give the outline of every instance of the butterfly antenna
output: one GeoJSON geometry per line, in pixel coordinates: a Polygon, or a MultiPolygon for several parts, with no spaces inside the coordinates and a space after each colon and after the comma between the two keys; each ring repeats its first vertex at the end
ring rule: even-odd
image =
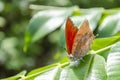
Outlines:
{"type": "Polygon", "coordinates": [[[66,48],[63,49],[67,52],[66,48]]]}
{"type": "Polygon", "coordinates": [[[67,51],[67,49],[65,47],[61,46],[60,47],[60,48],[65,50],[66,53],[67,51]]]}

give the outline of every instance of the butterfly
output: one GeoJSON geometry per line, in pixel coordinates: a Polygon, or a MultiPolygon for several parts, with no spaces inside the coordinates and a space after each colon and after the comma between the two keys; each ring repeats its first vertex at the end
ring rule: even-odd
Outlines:
{"type": "Polygon", "coordinates": [[[75,27],[73,23],[70,19],[69,17],[66,22],[65,32],[66,40],[67,49],[69,57],[72,61],[75,61],[79,59],[82,59],[90,49],[91,44],[92,44],[94,39],[94,35],[92,31],[89,26],[89,23],[87,19],[85,19],[79,29],[76,27],[75,27]]]}

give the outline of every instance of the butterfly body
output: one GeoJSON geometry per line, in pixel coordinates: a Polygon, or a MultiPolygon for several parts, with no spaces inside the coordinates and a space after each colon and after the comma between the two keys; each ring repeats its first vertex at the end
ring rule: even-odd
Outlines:
{"type": "Polygon", "coordinates": [[[85,20],[79,29],[73,25],[72,21],[68,18],[66,24],[65,33],[66,31],[66,40],[67,48],[70,59],[74,61],[78,59],[81,59],[84,55],[85,57],[86,53],[90,50],[90,47],[92,43],[94,38],[94,34],[93,33],[89,27],[89,24],[87,20],[85,20]]]}

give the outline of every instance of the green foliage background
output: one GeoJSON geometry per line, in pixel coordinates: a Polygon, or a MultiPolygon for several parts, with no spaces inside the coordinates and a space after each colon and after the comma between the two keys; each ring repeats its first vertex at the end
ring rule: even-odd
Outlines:
{"type": "Polygon", "coordinates": [[[75,0],[59,0],[61,1],[53,0],[11,0],[9,1],[5,0],[1,0],[0,3],[0,59],[0,78],[4,78],[7,80],[15,80],[20,78],[28,80],[36,79],[41,80],[43,79],[48,80],[94,80],[92,79],[99,80],[119,80],[119,68],[120,64],[119,60],[120,50],[120,16],[119,1],[113,0],[115,1],[107,0],[103,2],[101,1],[78,0],[74,1],[75,0]],[[65,21],[68,16],[70,17],[75,25],[79,27],[82,21],[86,18],[89,20],[90,26],[94,33],[96,37],[92,46],[92,50],[88,52],[88,55],[84,57],[84,62],[81,61],[79,65],[71,68],[69,64],[71,64],[64,49],[65,47],[65,38],[64,33],[65,21]],[[37,68],[41,66],[43,68],[37,68]],[[5,77],[10,77],[6,79],[5,77]],[[28,70],[24,71],[21,70],[28,70]],[[23,72],[19,73],[20,71],[23,72]]]}

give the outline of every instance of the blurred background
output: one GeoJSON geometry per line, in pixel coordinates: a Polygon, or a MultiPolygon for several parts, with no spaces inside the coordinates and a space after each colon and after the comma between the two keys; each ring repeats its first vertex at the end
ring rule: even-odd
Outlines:
{"type": "Polygon", "coordinates": [[[75,6],[76,5],[80,7],[81,8],[85,8],[102,7],[106,9],[115,8],[120,6],[120,0],[0,0],[0,78],[3,78],[11,76],[16,74],[23,70],[25,70],[30,71],[30,70],[44,66],[58,61],[62,58],[62,56],[66,56],[68,54],[64,54],[60,55],[61,51],[65,51],[64,48],[65,47],[58,46],[59,44],[59,34],[60,36],[59,28],[57,28],[53,31],[43,37],[39,40],[38,40],[33,44],[29,44],[29,48],[26,48],[25,43],[25,36],[27,28],[28,28],[31,17],[38,11],[52,8],[65,7],[75,6]]]}

